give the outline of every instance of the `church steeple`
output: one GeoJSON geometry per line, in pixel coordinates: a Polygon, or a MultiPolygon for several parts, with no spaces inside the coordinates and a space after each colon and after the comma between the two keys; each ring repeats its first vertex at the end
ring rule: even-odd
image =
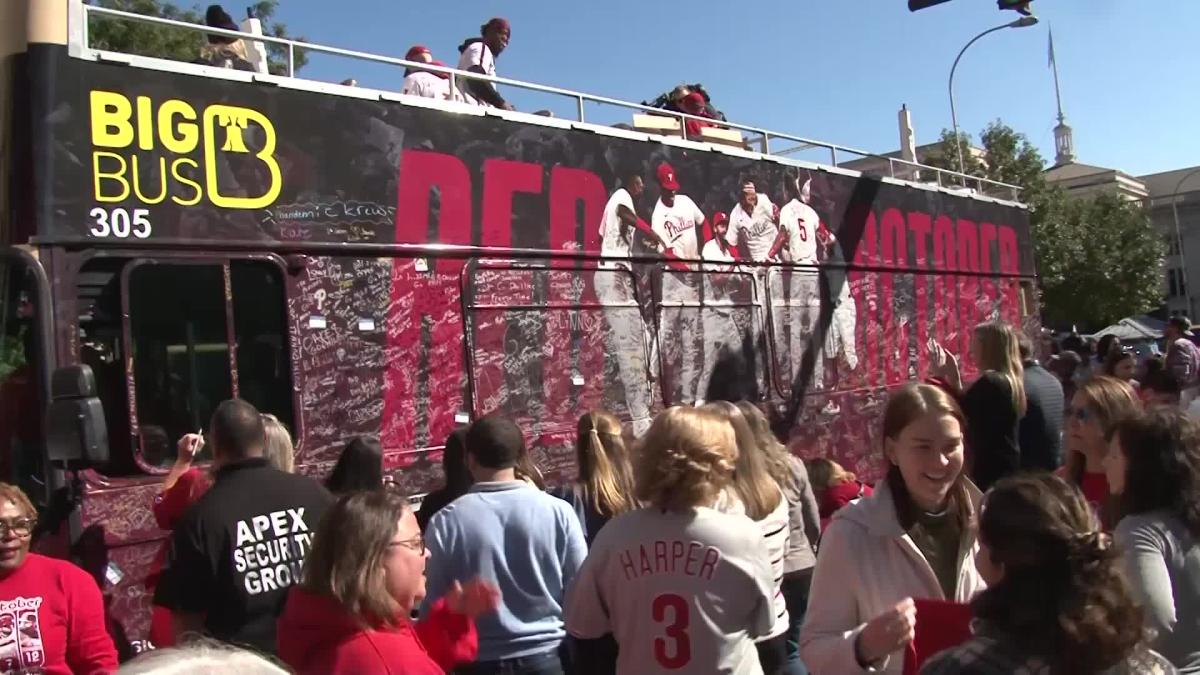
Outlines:
{"type": "Polygon", "coordinates": [[[1054,48],[1052,29],[1049,35],[1049,64],[1053,71],[1058,114],[1057,116],[1058,122],[1054,129],[1056,153],[1055,167],[1074,162],[1075,157],[1072,128],[1067,124],[1063,110],[1057,65],[1054,48]]]}

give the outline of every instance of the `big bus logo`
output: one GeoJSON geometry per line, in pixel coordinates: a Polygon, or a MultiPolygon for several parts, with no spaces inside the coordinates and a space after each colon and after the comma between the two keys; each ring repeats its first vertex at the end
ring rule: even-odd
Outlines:
{"type": "MultiPolygon", "coordinates": [[[[178,205],[193,206],[206,197],[214,205],[225,208],[254,209],[268,206],[274,202],[282,188],[280,168],[273,154],[276,146],[276,132],[270,120],[260,112],[249,108],[218,104],[206,106],[199,115],[193,106],[183,100],[169,99],[156,106],[149,97],[139,96],[132,100],[117,92],[94,90],[90,92],[90,110],[95,200],[104,203],[123,202],[132,195],[139,201],[148,205],[158,204],[169,198],[178,205]],[[252,155],[266,170],[265,191],[260,195],[235,196],[221,193],[218,178],[218,169],[221,159],[218,153],[227,153],[230,160],[237,155],[252,155]],[[246,139],[251,122],[261,129],[261,140],[249,148],[246,139]],[[151,159],[157,166],[147,168],[145,154],[134,150],[152,151],[151,159]],[[199,148],[203,169],[195,157],[199,148]]],[[[241,193],[252,188],[242,185],[241,193]]]]}

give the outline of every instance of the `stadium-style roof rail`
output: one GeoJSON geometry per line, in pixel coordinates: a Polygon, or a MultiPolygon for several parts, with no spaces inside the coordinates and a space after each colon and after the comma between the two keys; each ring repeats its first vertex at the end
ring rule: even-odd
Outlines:
{"type": "MultiPolygon", "coordinates": [[[[705,141],[695,138],[688,139],[684,122],[689,119],[712,122],[710,119],[603,96],[503,77],[491,76],[366,52],[271,36],[224,29],[85,4],[82,0],[70,0],[68,23],[70,52],[72,56],[134,63],[141,57],[92,48],[88,29],[90,16],[165,26],[202,33],[239,38],[251,43],[258,42],[275,44],[287,48],[287,77],[295,79],[295,54],[298,49],[407,68],[419,68],[448,75],[451,88],[455,87],[457,78],[481,80],[512,87],[570,98],[576,102],[577,122],[585,123],[585,103],[590,102],[624,108],[637,112],[673,117],[679,120],[684,140],[705,141]]],[[[848,156],[856,160],[873,159],[887,166],[886,178],[926,186],[933,184],[940,188],[1020,202],[1020,186],[939,168],[837,144],[721,120],[719,126],[744,132],[763,155],[782,157],[802,151],[820,148],[829,151],[829,165],[842,168],[848,156]],[[922,172],[934,175],[934,181],[914,182],[911,177],[922,172]]],[[[637,133],[654,134],[653,130],[637,129],[637,133]]]]}

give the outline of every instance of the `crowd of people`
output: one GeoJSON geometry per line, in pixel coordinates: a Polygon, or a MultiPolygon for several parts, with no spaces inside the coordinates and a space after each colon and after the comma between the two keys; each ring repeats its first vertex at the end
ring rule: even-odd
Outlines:
{"type": "MultiPolygon", "coordinates": [[[[1059,380],[1039,365],[1024,334],[1001,322],[977,326],[969,355],[978,377],[966,383],[956,355],[933,343],[930,377],[894,390],[882,414],[879,454],[886,473],[871,487],[827,457],[798,461],[774,436],[766,415],[752,403],[719,401],[662,411],[635,441],[616,416],[595,410],[577,420],[575,480],[547,490],[520,428],[503,416],[489,415],[451,433],[443,454],[445,484],[415,508],[386,481],[379,441],[358,437],[349,443],[323,483],[295,473],[291,435],[279,421],[237,398],[218,405],[205,434],[187,434],[152,506],[160,527],[173,531],[148,584],[154,599],[152,638],[159,649],[121,666],[123,672],[370,673],[746,673],[840,675],[846,673],[1200,673],[1200,425],[1174,400],[1140,397],[1131,381],[1101,368],[1078,381],[1068,401],[1059,380]],[[196,458],[209,449],[212,464],[201,470],[196,458]]],[[[83,569],[29,551],[38,513],[18,487],[0,484],[0,671],[98,674],[119,668],[99,588],[83,569]]]]}

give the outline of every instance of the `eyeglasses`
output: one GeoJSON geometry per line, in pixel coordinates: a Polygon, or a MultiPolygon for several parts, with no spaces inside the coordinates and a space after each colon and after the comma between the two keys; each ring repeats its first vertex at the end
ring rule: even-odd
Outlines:
{"type": "Polygon", "coordinates": [[[0,520],[0,538],[7,537],[10,532],[18,537],[24,537],[29,536],[36,525],[36,519],[26,518],[17,518],[9,520],[0,520]]]}
{"type": "Polygon", "coordinates": [[[427,549],[424,539],[420,534],[415,537],[407,540],[389,542],[388,546],[389,548],[396,547],[403,547],[413,551],[419,554],[424,554],[427,549]]]}
{"type": "Polygon", "coordinates": [[[1075,419],[1081,422],[1087,422],[1093,417],[1092,413],[1085,407],[1079,408],[1069,407],[1066,412],[1066,417],[1069,419],[1075,419]]]}

